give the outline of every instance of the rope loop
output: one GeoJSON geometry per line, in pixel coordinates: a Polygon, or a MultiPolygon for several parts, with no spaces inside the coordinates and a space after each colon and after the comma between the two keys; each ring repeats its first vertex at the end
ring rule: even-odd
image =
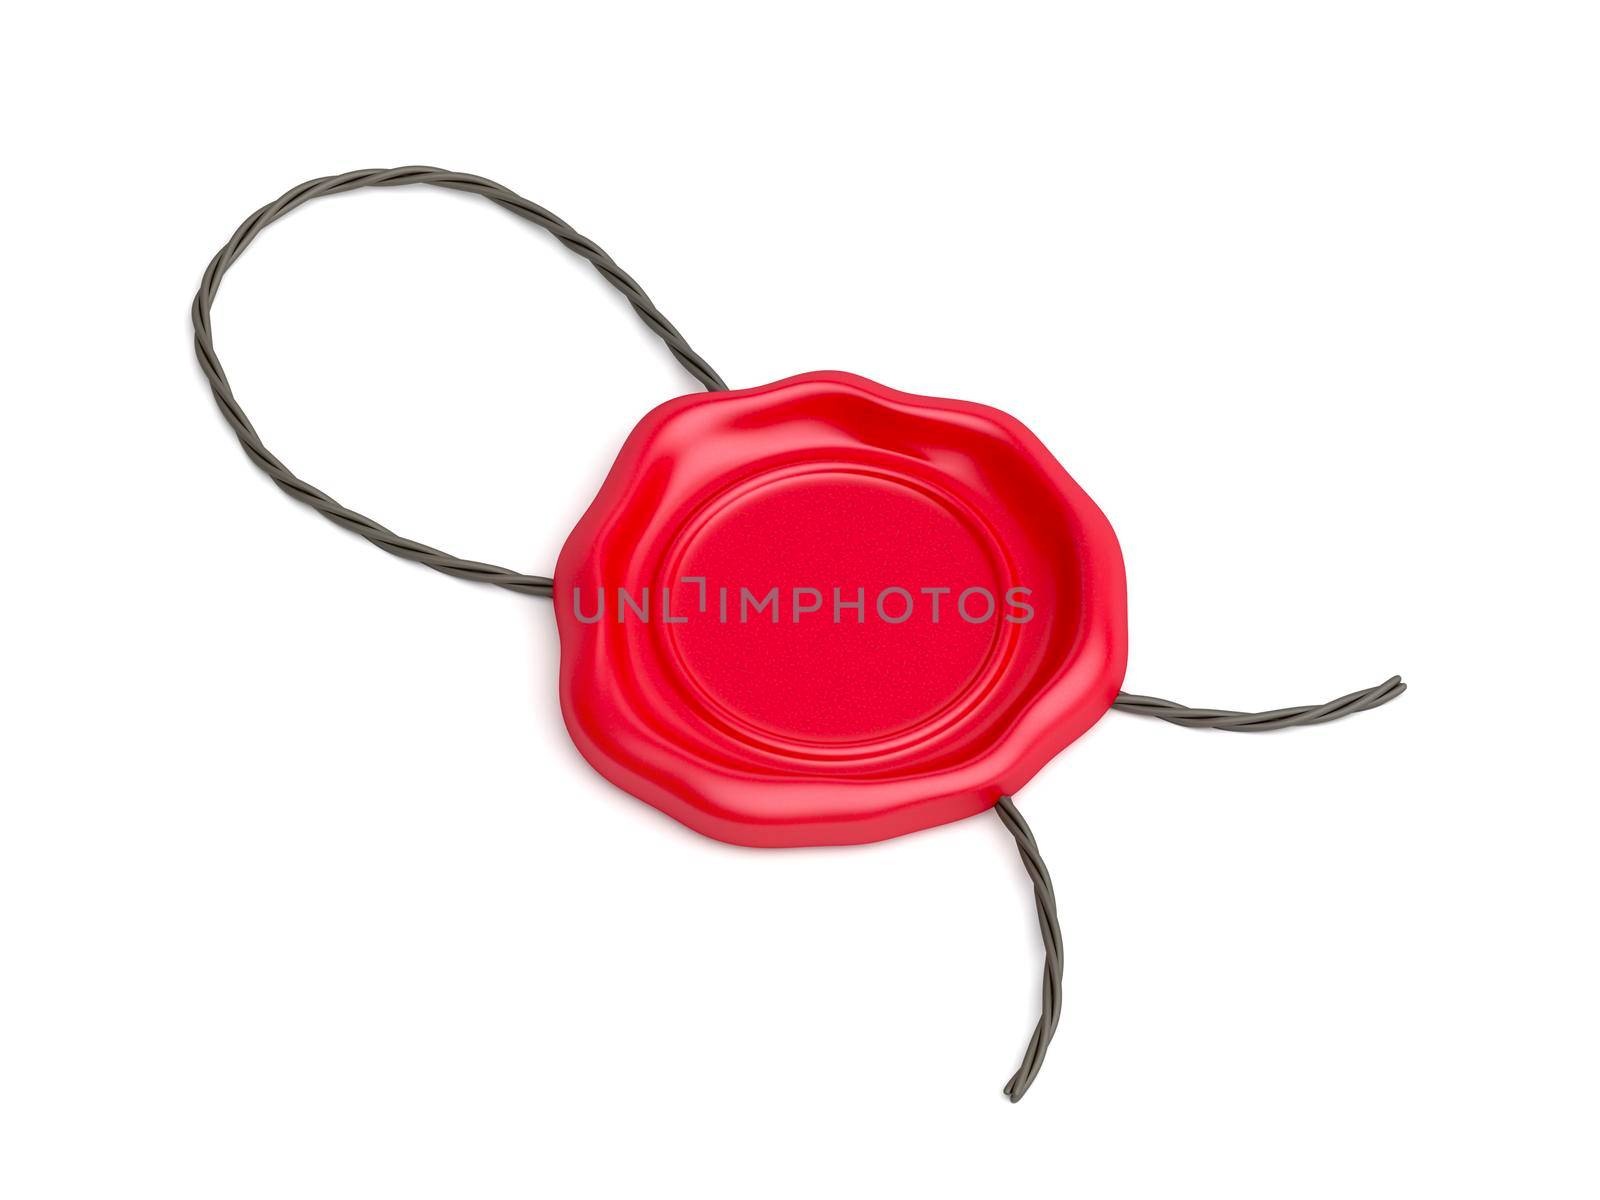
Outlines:
{"type": "Polygon", "coordinates": [[[663,341],[672,354],[709,391],[727,390],[722,380],[656,307],[640,286],[597,245],[551,212],[486,178],[423,166],[360,170],[306,181],[248,217],[208,265],[192,306],[195,353],[219,408],[252,463],[270,477],[286,494],[387,552],[453,576],[530,595],[551,596],[554,582],[548,577],[521,573],[499,566],[461,558],[397,534],[376,521],[337,502],[326,493],[296,476],[267,448],[237,400],[215,349],[211,321],[212,308],[224,275],[263,230],[310,200],[364,188],[425,184],[479,195],[549,232],[566,248],[590,262],[596,271],[627,300],[645,325],[663,341]]]}

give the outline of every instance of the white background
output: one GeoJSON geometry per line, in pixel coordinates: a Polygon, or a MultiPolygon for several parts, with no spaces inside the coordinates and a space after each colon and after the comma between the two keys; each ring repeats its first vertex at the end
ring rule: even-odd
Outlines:
{"type": "MultiPolygon", "coordinates": [[[[1372,3],[424,5],[35,5],[8,13],[3,40],[3,760],[0,790],[0,1196],[33,1198],[654,1196],[1593,1197],[1600,1193],[1594,414],[1600,396],[1599,41],[1590,4],[1372,3]],[[1130,566],[1133,690],[1240,708],[1320,700],[1403,671],[1413,690],[1388,709],[1324,728],[1257,738],[1195,733],[1112,713],[1020,797],[1058,881],[1067,952],[1065,1021],[1035,1091],[1013,1108],[999,1095],[1036,1016],[1040,946],[1024,875],[1000,822],[984,817],[870,848],[778,854],[701,839],[597,779],[567,742],[554,697],[558,646],[548,605],[401,564],[289,502],[242,458],[193,365],[186,310],[204,264],[246,214],[308,176],[416,161],[492,176],[556,211],[608,248],[734,387],[827,367],[1004,407],[1030,424],[1113,519],[1130,566]]],[[[547,571],[634,419],[694,384],[583,263],[487,203],[408,188],[319,201],[265,234],[228,279],[216,312],[219,350],[268,444],[302,475],[409,536],[522,569],[547,571]]]]}

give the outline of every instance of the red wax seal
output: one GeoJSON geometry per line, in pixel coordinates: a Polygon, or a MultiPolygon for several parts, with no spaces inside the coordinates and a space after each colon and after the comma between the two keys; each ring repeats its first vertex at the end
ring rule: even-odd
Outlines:
{"type": "Polygon", "coordinates": [[[972,815],[1014,791],[1104,714],[1121,686],[1126,662],[1125,576],[1119,547],[1107,519],[1032,433],[1006,413],[977,404],[903,394],[856,376],[822,371],[743,391],[689,395],[659,406],[634,428],[601,490],[561,551],[555,574],[563,718],[582,755],[608,780],[705,835],[750,846],[849,844],[882,839],[972,815]]]}

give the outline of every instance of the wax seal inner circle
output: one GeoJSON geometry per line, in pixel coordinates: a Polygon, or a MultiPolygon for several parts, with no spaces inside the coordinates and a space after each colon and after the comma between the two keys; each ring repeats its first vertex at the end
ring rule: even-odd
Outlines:
{"type": "Polygon", "coordinates": [[[901,736],[945,714],[981,682],[1004,639],[1008,609],[1003,555],[982,522],[951,497],[889,471],[833,465],[767,473],[725,492],[696,515],[672,554],[672,609],[683,619],[664,628],[686,679],[722,717],[779,743],[837,747],[901,736]]]}

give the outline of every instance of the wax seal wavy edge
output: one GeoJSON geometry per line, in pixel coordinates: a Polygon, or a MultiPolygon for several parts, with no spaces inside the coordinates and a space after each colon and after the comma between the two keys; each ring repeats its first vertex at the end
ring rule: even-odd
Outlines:
{"type": "Polygon", "coordinates": [[[907,394],[844,372],[813,372],[742,391],[685,395],[654,408],[631,431],[599,492],[561,550],[555,573],[555,599],[561,643],[560,697],[563,720],[578,751],[605,779],[698,832],[724,842],[759,847],[854,844],[881,840],[974,815],[1014,792],[1107,712],[1123,681],[1127,654],[1125,571],[1119,546],[1107,518],[1024,424],[1000,410],[975,403],[907,394]],[[855,425],[839,435],[880,444],[904,429],[909,444],[931,429],[946,439],[986,438],[989,452],[1006,454],[1056,510],[1047,516],[1066,527],[1080,590],[1078,626],[1070,649],[1034,687],[1036,694],[969,759],[928,769],[912,759],[889,771],[856,778],[802,766],[731,760],[687,707],[659,690],[664,663],[638,660],[651,639],[628,641],[608,622],[584,624],[569,604],[575,586],[600,587],[600,561],[632,551],[645,529],[661,529],[716,489],[712,480],[699,487],[691,464],[712,452],[719,437],[745,436],[759,426],[767,453],[775,461],[800,461],[829,450],[819,445],[813,406],[830,402],[836,426],[855,425]]]}

